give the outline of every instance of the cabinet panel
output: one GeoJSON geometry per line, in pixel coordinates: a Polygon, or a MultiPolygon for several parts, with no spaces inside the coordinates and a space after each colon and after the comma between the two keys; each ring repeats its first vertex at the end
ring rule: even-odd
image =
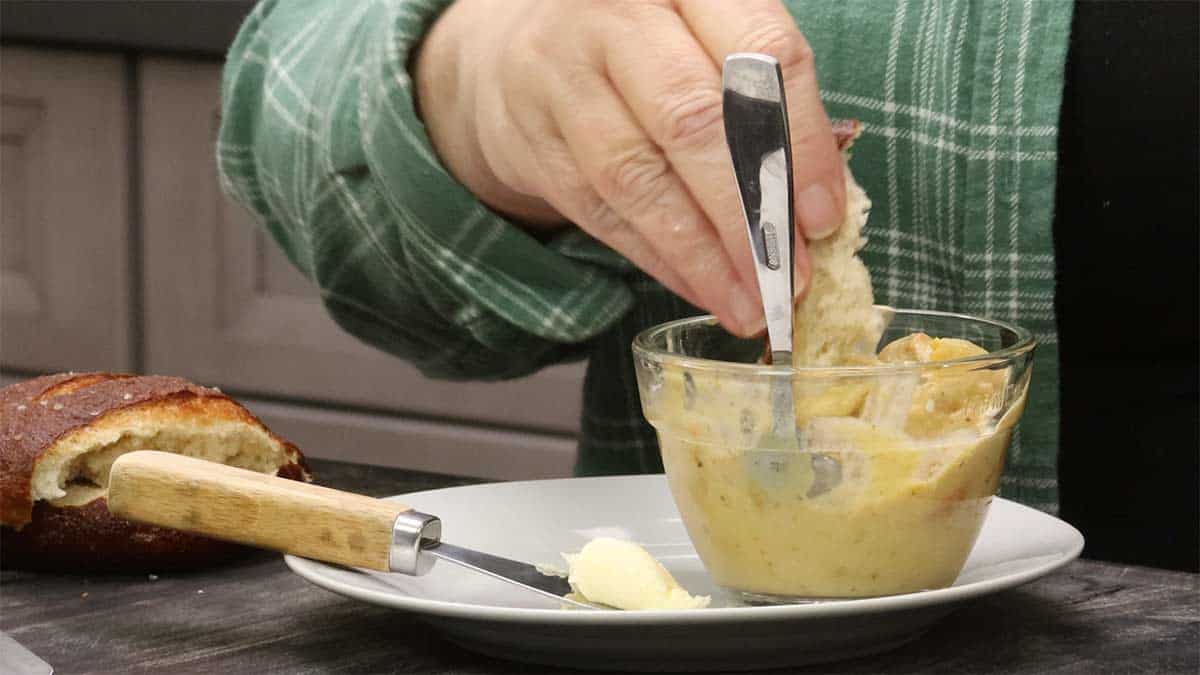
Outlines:
{"type": "Polygon", "coordinates": [[[571,477],[574,463],[575,440],[567,437],[488,429],[408,419],[394,416],[341,411],[254,400],[250,398],[242,401],[275,432],[293,442],[309,457],[497,480],[518,480],[571,477]]]}
{"type": "Polygon", "coordinates": [[[366,346],[341,331],[322,309],[313,286],[288,264],[278,249],[253,223],[248,214],[221,194],[216,175],[214,143],[218,122],[220,66],[167,59],[148,59],[141,63],[145,278],[146,326],[146,363],[149,371],[174,373],[234,390],[445,418],[480,421],[506,426],[574,433],[578,427],[583,366],[575,365],[552,368],[524,380],[502,383],[452,383],[428,380],[408,364],[366,346]]]}
{"type": "Polygon", "coordinates": [[[128,141],[125,69],[119,56],[4,48],[0,88],[0,319],[0,362],[4,367],[25,370],[125,370],[131,367],[130,312],[128,141]]]}

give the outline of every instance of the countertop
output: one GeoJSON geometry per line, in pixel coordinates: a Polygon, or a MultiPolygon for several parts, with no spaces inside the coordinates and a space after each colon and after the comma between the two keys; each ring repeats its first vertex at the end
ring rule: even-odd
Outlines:
{"type": "MultiPolygon", "coordinates": [[[[264,553],[225,567],[196,573],[130,577],[53,575],[9,570],[0,571],[0,628],[51,664],[58,674],[156,672],[189,673],[538,673],[558,671],[479,656],[449,643],[412,616],[346,599],[312,586],[286,569],[280,556],[264,553]]],[[[970,603],[944,620],[918,641],[875,657],[813,667],[803,672],[876,673],[990,673],[994,672],[1095,673],[1111,672],[1196,673],[1200,668],[1200,575],[1080,560],[1042,580],[970,603]]],[[[322,484],[382,496],[476,481],[382,468],[318,461],[313,469],[322,484]]]]}

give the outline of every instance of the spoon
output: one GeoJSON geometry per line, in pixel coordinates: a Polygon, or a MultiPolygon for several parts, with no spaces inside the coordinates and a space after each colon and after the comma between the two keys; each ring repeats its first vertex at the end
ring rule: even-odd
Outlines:
{"type": "MultiPolygon", "coordinates": [[[[755,53],[734,53],[725,59],[723,71],[723,109],[726,135],[755,266],[767,326],[768,364],[792,366],[795,250],[793,168],[787,110],[780,64],[774,57],[755,53]]],[[[797,427],[791,377],[770,376],[771,429],[758,439],[756,450],[744,454],[748,472],[766,487],[783,487],[796,482],[793,462],[806,445],[802,432],[797,427]]],[[[841,480],[841,465],[835,458],[814,452],[806,472],[811,479],[805,497],[815,497],[835,487],[841,480]]]]}
{"type": "MultiPolygon", "coordinates": [[[[792,161],[786,104],[779,61],[768,55],[736,52],[725,59],[723,73],[723,107],[726,136],[745,220],[766,320],[769,362],[778,366],[790,366],[792,362],[795,250],[795,232],[793,213],[792,161]]],[[[796,448],[798,442],[790,378],[771,376],[771,430],[763,440],[765,447],[796,448]]]]}

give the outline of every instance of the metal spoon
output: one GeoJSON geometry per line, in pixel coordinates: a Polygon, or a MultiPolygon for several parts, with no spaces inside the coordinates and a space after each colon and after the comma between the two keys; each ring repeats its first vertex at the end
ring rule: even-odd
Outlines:
{"type": "MultiPolygon", "coordinates": [[[[791,148],[781,69],[777,59],[761,54],[737,53],[726,57],[723,73],[723,103],[725,130],[754,261],[766,320],[770,359],[772,364],[786,366],[792,363],[795,239],[791,148]]],[[[772,428],[765,440],[768,447],[796,447],[795,413],[791,383],[787,378],[771,377],[772,428]]]]}
{"type": "MultiPolygon", "coordinates": [[[[770,362],[778,366],[792,365],[795,249],[793,170],[788,119],[781,68],[775,58],[757,53],[734,53],[725,59],[723,73],[723,105],[725,130],[754,261],[766,320],[770,362]]],[[[756,450],[745,454],[746,468],[764,486],[781,487],[797,479],[791,465],[805,446],[803,435],[797,427],[791,377],[770,377],[771,429],[759,439],[756,450]]],[[[811,484],[805,496],[814,497],[831,489],[841,481],[841,465],[836,459],[822,454],[811,455],[811,484]]]]}

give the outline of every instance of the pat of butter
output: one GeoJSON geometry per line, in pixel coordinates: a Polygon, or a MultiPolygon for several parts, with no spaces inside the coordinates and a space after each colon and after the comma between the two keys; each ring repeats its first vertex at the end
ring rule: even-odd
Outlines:
{"type": "Polygon", "coordinates": [[[568,581],[575,593],[589,601],[628,610],[673,609],[694,609],[709,606],[710,596],[691,596],[655,558],[637,544],[612,538],[599,538],[588,542],[578,554],[562,554],[568,565],[568,581]]]}

